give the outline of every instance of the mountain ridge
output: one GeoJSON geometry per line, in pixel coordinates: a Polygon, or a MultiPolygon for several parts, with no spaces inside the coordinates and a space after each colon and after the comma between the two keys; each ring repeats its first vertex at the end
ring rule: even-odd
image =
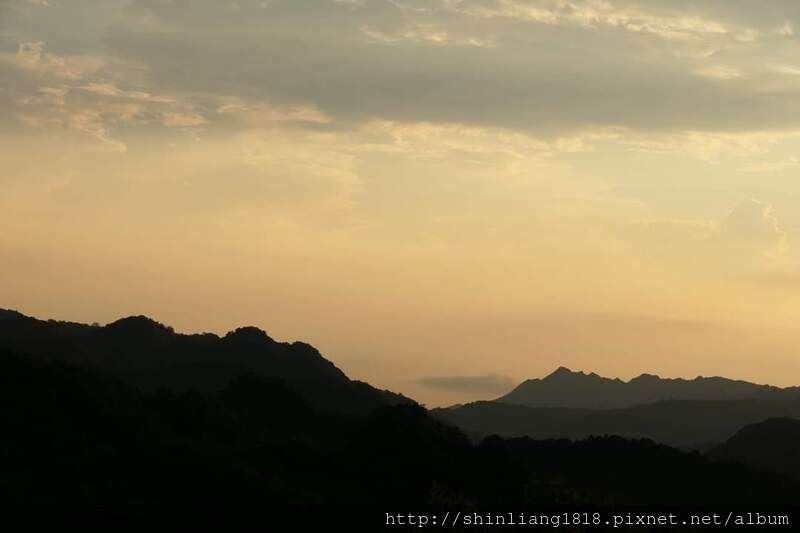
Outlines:
{"type": "Polygon", "coordinates": [[[281,378],[301,392],[314,406],[346,414],[364,414],[379,406],[413,402],[400,394],[375,388],[363,382],[351,379],[310,344],[298,341],[289,343],[275,341],[262,329],[252,326],[239,327],[222,336],[211,333],[188,334],[177,333],[170,327],[143,315],[124,317],[102,326],[32,318],[16,311],[0,309],[0,348],[46,360],[61,360],[82,366],[100,369],[115,377],[129,382],[145,391],[164,389],[181,392],[193,389],[211,392],[222,390],[231,379],[245,373],[271,378],[281,378]]]}
{"type": "Polygon", "coordinates": [[[561,365],[556,370],[542,378],[528,379],[506,394],[494,400],[500,403],[522,405],[530,407],[558,407],[596,409],[619,409],[671,400],[728,400],[754,398],[768,399],[783,395],[800,395],[800,387],[790,387],[782,388],[770,385],[764,385],[717,376],[706,377],[698,376],[692,379],[676,378],[663,378],[655,374],[643,373],[627,381],[616,378],[607,378],[592,372],[573,371],[561,365]]]}
{"type": "Polygon", "coordinates": [[[536,439],[567,439],[576,440],[605,435],[616,435],[626,438],[647,439],[677,447],[694,449],[696,444],[719,443],[731,437],[743,427],[766,419],[778,417],[800,418],[800,397],[791,396],[775,399],[697,400],[671,400],[619,409],[595,409],[560,407],[533,407],[489,401],[475,402],[458,407],[431,410],[431,414],[473,436],[497,435],[508,438],[525,437],[536,439]]]}
{"type": "MultiPolygon", "coordinates": [[[[151,505],[208,506],[276,505],[449,506],[588,507],[602,505],[755,505],[796,503],[800,497],[800,482],[775,473],[759,472],[731,461],[715,461],[648,441],[605,436],[581,441],[485,438],[479,445],[470,443],[459,430],[435,420],[418,404],[382,406],[365,416],[347,416],[318,410],[284,380],[243,374],[217,392],[144,392],[98,370],[0,350],[0,413],[6,432],[0,446],[0,501],[12,506],[147,506],[151,505]]],[[[41,514],[26,514],[26,529],[41,514]]]]}

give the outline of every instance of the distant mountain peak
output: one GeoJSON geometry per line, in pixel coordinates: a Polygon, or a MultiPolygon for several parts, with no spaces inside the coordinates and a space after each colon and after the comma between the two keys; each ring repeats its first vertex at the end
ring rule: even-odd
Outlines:
{"type": "Polygon", "coordinates": [[[630,383],[642,382],[661,381],[662,378],[655,374],[643,373],[638,376],[630,380],[630,383]]]}
{"type": "Polygon", "coordinates": [[[776,387],[728,379],[718,376],[710,377],[698,376],[692,379],[674,378],[662,378],[657,375],[644,373],[628,381],[617,378],[607,378],[594,373],[575,371],[560,365],[555,371],[541,379],[526,380],[513,390],[495,401],[532,407],[562,407],[599,409],[608,408],[622,408],[668,400],[715,400],[765,398],[786,392],[793,394],[800,393],[800,388],[780,389],[776,387]]]}
{"type": "Polygon", "coordinates": [[[583,379],[590,378],[596,380],[608,380],[608,378],[604,378],[593,372],[592,373],[588,373],[581,371],[574,371],[564,366],[560,366],[550,374],[544,377],[541,381],[546,381],[568,379],[583,379]]]}
{"type": "Polygon", "coordinates": [[[564,366],[560,366],[545,378],[553,377],[566,376],[575,374],[579,374],[583,375],[583,372],[574,372],[570,369],[564,366]]]}
{"type": "Polygon", "coordinates": [[[134,333],[174,333],[173,329],[150,318],[142,315],[131,316],[120,319],[108,324],[105,329],[112,331],[122,331],[134,333]]]}
{"type": "Polygon", "coordinates": [[[246,327],[241,327],[229,332],[225,335],[224,339],[230,341],[253,342],[261,342],[274,343],[275,341],[263,330],[257,327],[251,326],[244,326],[246,327]]]}

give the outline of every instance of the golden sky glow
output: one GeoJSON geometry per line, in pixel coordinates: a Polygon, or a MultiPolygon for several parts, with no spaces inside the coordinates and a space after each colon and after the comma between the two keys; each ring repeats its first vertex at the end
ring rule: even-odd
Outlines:
{"type": "Polygon", "coordinates": [[[547,373],[559,365],[626,378],[646,372],[670,376],[721,375],[783,385],[800,383],[800,181],[800,4],[793,0],[753,1],[483,0],[0,0],[0,306],[45,318],[107,322],[125,315],[145,313],[182,331],[225,331],[239,325],[256,324],[278,340],[302,339],[313,344],[351,376],[410,395],[432,406],[498,395],[517,381],[547,373]]]}

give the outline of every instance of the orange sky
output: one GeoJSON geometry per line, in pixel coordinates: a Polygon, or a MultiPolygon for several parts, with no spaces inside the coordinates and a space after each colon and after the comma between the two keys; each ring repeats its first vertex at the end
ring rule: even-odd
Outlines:
{"type": "Polygon", "coordinates": [[[783,385],[800,384],[800,265],[798,192],[800,49],[794,32],[800,13],[795,2],[775,1],[768,13],[754,4],[711,1],[689,6],[680,0],[630,1],[466,0],[347,1],[77,0],[73,2],[6,0],[0,6],[0,304],[39,317],[104,323],[129,314],[147,314],[182,331],[225,331],[243,324],[257,325],[279,340],[308,340],[350,375],[436,405],[497,396],[519,381],[548,373],[559,365],[626,378],[646,372],[672,376],[721,375],[783,385]]]}

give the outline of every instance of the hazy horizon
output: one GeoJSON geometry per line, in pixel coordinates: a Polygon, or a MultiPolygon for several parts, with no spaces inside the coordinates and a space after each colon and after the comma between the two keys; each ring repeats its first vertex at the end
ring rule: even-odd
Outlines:
{"type": "Polygon", "coordinates": [[[225,332],[243,325],[258,325],[276,339],[309,341],[351,377],[403,393],[431,406],[495,397],[526,378],[545,376],[559,366],[625,379],[644,373],[686,378],[715,375],[783,386],[800,384],[800,294],[799,197],[800,4],[789,0],[771,2],[656,0],[308,0],[0,0],[0,306],[40,318],[104,323],[142,313],[183,332],[225,332]]]}
{"type": "MultiPolygon", "coordinates": [[[[800,386],[792,381],[780,382],[760,382],[712,371],[706,374],[694,374],[686,372],[673,375],[661,374],[645,369],[625,375],[605,374],[586,367],[570,367],[561,363],[536,374],[526,375],[516,378],[500,373],[477,375],[442,374],[421,376],[414,379],[390,379],[393,391],[403,393],[430,408],[437,407],[447,407],[455,404],[481,400],[492,400],[505,395],[526,380],[542,379],[559,370],[565,368],[573,373],[598,375],[603,378],[618,379],[627,382],[644,374],[653,375],[663,379],[682,379],[691,380],[697,378],[719,377],[781,387],[800,386]]],[[[186,335],[209,333],[222,337],[240,327],[252,326],[252,324],[238,324],[228,329],[214,330],[181,330],[173,328],[169,323],[143,312],[115,318],[106,322],[91,321],[92,324],[105,326],[118,320],[141,316],[157,321],[173,329],[176,333],[186,335]]],[[[306,338],[279,338],[272,335],[273,340],[286,343],[301,342],[309,342],[306,338]]],[[[76,322],[81,320],[69,320],[62,317],[31,316],[37,319],[76,322]]],[[[339,366],[349,377],[358,379],[346,365],[346,358],[345,363],[339,362],[339,366]]],[[[324,357],[333,360],[323,347],[315,345],[324,357]]],[[[502,372],[503,368],[495,368],[495,372],[502,372]]],[[[87,319],[82,323],[91,323],[87,319]]],[[[264,327],[256,325],[260,330],[264,327]]]]}

